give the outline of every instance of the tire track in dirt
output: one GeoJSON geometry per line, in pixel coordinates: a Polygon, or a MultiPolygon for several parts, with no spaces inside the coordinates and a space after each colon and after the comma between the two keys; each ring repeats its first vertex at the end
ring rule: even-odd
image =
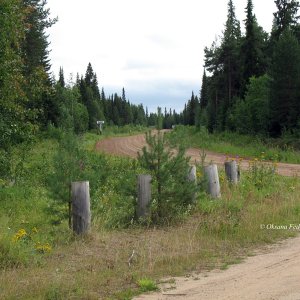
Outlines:
{"type": "MultiPolygon", "coordinates": [[[[95,147],[99,151],[105,152],[109,154],[137,158],[138,154],[146,144],[145,135],[143,134],[138,134],[138,135],[123,137],[115,137],[101,140],[97,142],[95,147]]],[[[296,164],[278,163],[276,170],[278,174],[286,176],[300,176],[300,165],[296,164]]],[[[229,155],[205,151],[206,155],[205,160],[206,163],[213,162],[222,167],[228,156],[229,155]]],[[[186,150],[186,155],[191,157],[191,162],[201,162],[200,154],[201,150],[194,148],[190,148],[186,150]]],[[[240,162],[241,169],[245,170],[249,168],[249,164],[250,160],[245,159],[240,162]]]]}

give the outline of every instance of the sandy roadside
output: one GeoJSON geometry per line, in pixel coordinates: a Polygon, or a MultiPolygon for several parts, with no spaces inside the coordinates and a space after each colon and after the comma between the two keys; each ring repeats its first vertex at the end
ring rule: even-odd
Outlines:
{"type": "Polygon", "coordinates": [[[270,246],[267,253],[263,253],[247,258],[243,263],[230,266],[226,271],[216,270],[201,274],[195,274],[189,278],[183,277],[175,278],[175,288],[170,288],[170,285],[162,287],[161,292],[137,297],[133,300],[164,300],[175,299],[198,300],[211,300],[226,299],[241,300],[245,299],[266,300],[300,300],[300,236],[295,238],[283,241],[281,243],[270,246]]]}

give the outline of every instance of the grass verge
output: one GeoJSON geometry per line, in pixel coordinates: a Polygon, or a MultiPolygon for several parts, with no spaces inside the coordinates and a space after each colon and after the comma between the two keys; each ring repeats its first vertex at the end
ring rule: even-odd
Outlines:
{"type": "Polygon", "coordinates": [[[237,156],[247,158],[259,158],[263,155],[265,160],[292,163],[300,163],[300,154],[299,145],[297,149],[293,147],[294,144],[288,140],[282,139],[270,139],[263,137],[242,135],[231,132],[225,132],[210,134],[205,128],[197,129],[194,127],[182,126],[178,126],[168,135],[171,141],[176,144],[181,143],[188,147],[192,147],[199,148],[236,157],[237,156]]]}
{"type": "MultiPolygon", "coordinates": [[[[145,289],[154,289],[160,277],[181,275],[194,271],[201,271],[216,268],[226,269],[230,264],[240,262],[242,258],[252,253],[254,248],[285,238],[295,236],[299,231],[283,228],[299,223],[300,211],[299,195],[300,183],[298,178],[287,178],[269,174],[262,183],[254,185],[252,172],[243,174],[241,183],[237,186],[232,186],[227,183],[221,173],[222,196],[221,200],[212,200],[203,193],[199,193],[196,205],[189,216],[183,216],[182,221],[168,226],[147,228],[129,223],[134,201],[133,196],[135,173],[140,171],[133,160],[122,158],[113,158],[91,152],[89,158],[91,165],[101,164],[101,168],[94,169],[88,166],[88,175],[97,183],[94,177],[106,178],[93,188],[92,196],[92,230],[90,234],[81,238],[76,237],[69,231],[66,219],[54,223],[50,208],[52,203],[56,203],[48,191],[46,175],[54,171],[52,161],[58,146],[56,140],[43,140],[36,143],[28,153],[20,179],[14,186],[2,186],[0,192],[0,299],[130,299],[145,289]],[[263,228],[269,225],[282,226],[280,230],[263,228]],[[128,261],[134,250],[135,254],[129,265],[128,261]],[[127,228],[120,228],[125,221],[127,228]],[[52,248],[47,250],[47,243],[52,248]],[[25,233],[19,230],[24,228],[25,233]],[[20,237],[16,239],[18,232],[20,237]]],[[[97,137],[90,135],[82,144],[89,149],[90,141],[97,137]]],[[[59,210],[64,210],[64,206],[58,205],[59,210]]]]}

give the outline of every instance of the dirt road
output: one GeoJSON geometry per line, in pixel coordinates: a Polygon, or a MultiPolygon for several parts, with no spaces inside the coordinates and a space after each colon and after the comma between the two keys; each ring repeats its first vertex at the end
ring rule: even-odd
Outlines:
{"type": "MultiPolygon", "coordinates": [[[[123,156],[136,157],[138,153],[146,143],[144,134],[137,135],[126,137],[118,137],[110,138],[99,141],[96,145],[96,149],[112,154],[123,156]]],[[[277,168],[277,173],[281,175],[290,176],[300,176],[300,165],[294,164],[278,163],[277,168]]],[[[205,161],[208,162],[212,161],[219,165],[223,165],[226,159],[227,155],[223,154],[215,153],[209,151],[205,151],[206,155],[205,161]]],[[[191,157],[191,162],[195,161],[200,162],[200,150],[193,148],[189,148],[186,153],[191,157]]],[[[249,161],[244,159],[241,163],[241,168],[246,170],[249,166],[249,161]]]]}
{"type": "Polygon", "coordinates": [[[196,300],[218,300],[222,299],[235,300],[300,300],[300,237],[296,238],[284,241],[284,243],[271,246],[267,253],[247,258],[246,261],[240,264],[231,266],[226,271],[216,270],[204,274],[194,275],[189,278],[175,278],[175,284],[163,287],[161,292],[137,297],[133,300],[166,300],[173,299],[196,300]]]}

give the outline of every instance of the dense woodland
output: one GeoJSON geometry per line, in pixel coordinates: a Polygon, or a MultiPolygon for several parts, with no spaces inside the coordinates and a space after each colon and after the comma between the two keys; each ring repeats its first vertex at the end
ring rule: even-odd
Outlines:
{"type": "MultiPolygon", "coordinates": [[[[271,135],[277,137],[286,132],[299,133],[300,127],[300,29],[298,11],[300,2],[293,0],[275,0],[277,10],[274,14],[272,33],[268,34],[259,25],[255,16],[252,1],[247,1],[244,33],[242,33],[240,22],[236,18],[233,0],[228,2],[228,16],[222,35],[209,47],[205,48],[204,70],[200,95],[192,95],[181,114],[166,108],[162,111],[164,128],[169,128],[174,124],[205,126],[211,131],[231,130],[243,133],[271,135]]],[[[126,97],[124,87],[121,94],[105,95],[104,88],[99,88],[97,76],[89,62],[85,74],[77,75],[75,83],[66,84],[62,66],[59,71],[58,81],[50,74],[49,43],[46,30],[57,22],[57,19],[51,19],[46,0],[0,0],[0,138],[1,154],[5,154],[11,146],[28,139],[38,131],[44,129],[51,124],[60,128],[73,129],[77,134],[96,127],[96,120],[104,120],[106,124],[120,126],[128,124],[152,125],[156,124],[158,114],[149,112],[141,105],[132,104],[126,97]]]]}
{"type": "Polygon", "coordinates": [[[219,131],[230,130],[242,133],[268,135],[274,137],[278,137],[286,133],[299,135],[300,127],[300,28],[298,12],[300,2],[293,0],[274,0],[277,10],[274,14],[272,30],[270,34],[266,33],[258,23],[255,15],[252,0],[247,0],[246,17],[244,21],[244,35],[242,32],[240,23],[236,17],[233,1],[229,0],[228,5],[228,11],[226,24],[221,36],[209,46],[205,48],[205,60],[201,91],[199,100],[193,95],[185,107],[183,114],[184,124],[195,125],[199,126],[204,125],[211,131],[219,131]]]}

